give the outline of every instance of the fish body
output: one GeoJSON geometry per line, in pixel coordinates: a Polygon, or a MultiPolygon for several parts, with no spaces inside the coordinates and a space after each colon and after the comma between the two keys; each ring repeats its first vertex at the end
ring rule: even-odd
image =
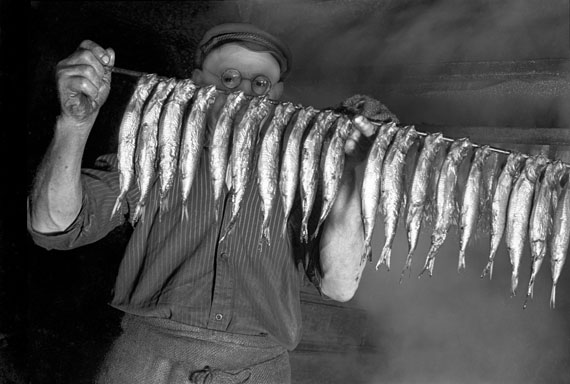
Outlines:
{"type": "Polygon", "coordinates": [[[301,241],[307,243],[309,238],[308,231],[308,222],[311,214],[317,191],[318,186],[321,151],[326,134],[337,118],[332,111],[326,110],[319,113],[314,124],[311,128],[303,144],[301,155],[300,180],[300,185],[302,209],[303,216],[301,226],[301,241]]]}
{"type": "Polygon", "coordinates": [[[420,273],[420,277],[425,271],[429,271],[429,275],[432,277],[435,258],[441,246],[445,240],[448,231],[452,223],[454,210],[456,205],[456,197],[458,170],[463,160],[467,155],[472,145],[468,138],[463,138],[454,141],[451,146],[447,154],[442,167],[437,186],[436,212],[436,220],[434,230],[431,237],[431,244],[423,269],[420,273]]]}
{"type": "Polygon", "coordinates": [[[352,121],[347,116],[341,116],[336,122],[336,128],[324,155],[324,159],[322,169],[322,177],[323,205],[317,226],[313,235],[313,239],[317,236],[321,226],[331,210],[340,186],[344,168],[345,158],[345,153],[344,149],[346,141],[353,127],[352,121]]]}
{"type": "Polygon", "coordinates": [[[505,230],[508,203],[514,182],[518,179],[522,167],[526,159],[523,154],[516,152],[512,152],[508,157],[506,163],[501,172],[498,179],[496,188],[494,192],[491,204],[491,220],[490,243],[490,251],[488,263],[484,269],[481,277],[485,277],[489,273],[491,279],[493,269],[494,259],[505,230]]]}
{"type": "Polygon", "coordinates": [[[260,96],[252,98],[248,105],[247,109],[236,128],[234,133],[232,150],[230,156],[231,177],[232,183],[230,192],[232,199],[232,203],[231,218],[222,236],[220,241],[223,241],[233,228],[237,220],[243,198],[252,173],[252,165],[254,158],[254,150],[262,121],[268,114],[270,110],[270,104],[266,97],[260,96]]]}
{"type": "Polygon", "coordinates": [[[402,275],[405,271],[410,269],[412,260],[417,244],[422,223],[424,217],[429,183],[433,173],[433,164],[436,156],[444,144],[444,138],[442,133],[432,133],[425,137],[423,147],[420,152],[415,169],[410,190],[410,194],[406,217],[406,226],[408,242],[408,253],[402,275]]]}
{"type": "Polygon", "coordinates": [[[566,170],[565,166],[562,162],[559,161],[548,164],[544,172],[544,175],[532,208],[529,225],[529,235],[531,255],[531,273],[527,293],[527,299],[533,297],[533,293],[534,283],[546,253],[546,245],[547,239],[551,225],[553,212],[551,204],[552,196],[555,190],[566,170]]]}
{"type": "Polygon", "coordinates": [[[143,107],[145,103],[158,81],[156,74],[147,74],[140,77],[134,91],[128,103],[119,128],[119,143],[117,152],[120,187],[120,192],[115,203],[111,216],[111,219],[121,208],[122,204],[135,176],[135,155],[137,138],[143,107]]]}
{"type": "Polygon", "coordinates": [[[308,106],[298,112],[297,117],[287,140],[285,149],[283,154],[279,179],[279,186],[284,214],[282,235],[286,235],[287,224],[294,201],[298,185],[300,162],[301,144],[304,133],[309,126],[312,119],[316,116],[318,112],[314,107],[308,106]]]}
{"type": "Polygon", "coordinates": [[[470,168],[461,206],[460,217],[460,246],[458,266],[458,271],[465,268],[465,255],[467,246],[470,238],[475,230],[479,215],[480,201],[481,180],[483,167],[486,160],[490,153],[490,146],[481,146],[475,150],[474,156],[470,168]]]}
{"type": "Polygon", "coordinates": [[[185,108],[193,96],[197,87],[190,79],[184,79],[177,83],[166,101],[165,101],[159,122],[158,141],[159,162],[160,198],[160,214],[159,218],[161,218],[167,208],[167,195],[173,184],[175,174],[177,169],[182,123],[185,108]]]}
{"type": "Polygon", "coordinates": [[[139,201],[137,203],[133,217],[133,222],[137,222],[144,214],[144,209],[146,201],[155,173],[157,159],[158,143],[158,126],[160,117],[164,102],[176,84],[176,80],[172,78],[158,83],[154,92],[144,109],[139,132],[137,145],[135,166],[140,193],[139,201]]]}
{"type": "MultiPolygon", "coordinates": [[[[382,167],[387,150],[395,135],[400,128],[393,122],[381,125],[375,138],[366,160],[362,185],[361,202],[365,242],[365,250],[362,256],[362,260],[366,259],[371,260],[372,253],[371,248],[371,243],[380,200],[382,167]]],[[[366,121],[364,117],[359,116],[363,121],[366,121]]]]}
{"type": "Polygon", "coordinates": [[[215,85],[211,85],[198,89],[191,108],[185,121],[180,150],[180,155],[178,167],[180,174],[181,192],[181,196],[183,208],[182,213],[182,220],[188,219],[188,214],[187,201],[194,181],[195,175],[198,169],[205,139],[207,124],[207,114],[215,100],[217,93],[215,85]]]}
{"type": "Polygon", "coordinates": [[[495,152],[491,152],[483,166],[481,178],[480,201],[479,207],[480,217],[480,227],[486,232],[490,232],[491,203],[496,186],[499,170],[499,155],[495,152]]]}
{"type": "Polygon", "coordinates": [[[527,236],[530,216],[536,183],[541,173],[546,165],[547,159],[541,155],[528,159],[521,174],[515,183],[509,200],[505,233],[505,238],[508,252],[512,268],[511,283],[511,295],[514,296],[518,285],[518,272],[523,251],[523,247],[527,236]]]}
{"type": "Polygon", "coordinates": [[[247,100],[245,93],[241,91],[233,92],[228,95],[213,131],[210,149],[209,158],[213,190],[214,194],[216,220],[219,219],[221,204],[221,199],[227,171],[232,130],[234,122],[238,112],[247,100]]]}
{"type": "Polygon", "coordinates": [[[389,148],[383,165],[381,183],[381,204],[384,217],[385,231],[385,242],[375,269],[379,269],[380,265],[385,264],[388,270],[390,269],[391,249],[396,232],[400,213],[405,204],[406,195],[404,183],[404,171],[407,153],[418,137],[418,133],[413,126],[408,126],[397,133],[393,143],[389,148]]]}
{"type": "Polygon", "coordinates": [[[554,216],[553,221],[552,235],[550,244],[551,254],[551,263],[552,287],[550,301],[550,307],[555,309],[556,286],[560,276],[561,272],[566,260],[570,239],[570,180],[568,180],[565,187],[560,195],[554,216]]]}
{"type": "Polygon", "coordinates": [[[273,209],[274,201],[278,186],[280,151],[284,132],[291,118],[296,110],[295,106],[291,103],[287,102],[288,103],[278,104],[275,110],[273,118],[262,141],[257,166],[259,191],[261,199],[261,208],[263,216],[260,241],[265,240],[268,245],[270,245],[270,237],[269,224],[273,209]]]}

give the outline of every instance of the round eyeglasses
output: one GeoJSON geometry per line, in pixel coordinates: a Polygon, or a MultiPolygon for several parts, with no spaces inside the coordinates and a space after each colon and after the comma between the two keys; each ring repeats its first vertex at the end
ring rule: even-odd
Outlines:
{"type": "Polygon", "coordinates": [[[236,69],[230,69],[225,70],[220,76],[221,82],[226,88],[230,89],[234,89],[238,87],[244,79],[251,81],[251,88],[253,92],[257,95],[265,95],[271,90],[272,84],[268,77],[262,75],[258,75],[251,79],[249,78],[242,77],[241,73],[236,69]]]}

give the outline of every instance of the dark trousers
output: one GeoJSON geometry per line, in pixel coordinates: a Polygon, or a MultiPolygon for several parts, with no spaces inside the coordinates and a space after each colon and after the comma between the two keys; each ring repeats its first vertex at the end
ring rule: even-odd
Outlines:
{"type": "Polygon", "coordinates": [[[123,332],[113,344],[100,369],[97,384],[218,384],[245,383],[284,384],[291,383],[289,357],[287,350],[266,337],[238,335],[192,327],[164,319],[140,317],[126,314],[122,322],[123,332]]]}

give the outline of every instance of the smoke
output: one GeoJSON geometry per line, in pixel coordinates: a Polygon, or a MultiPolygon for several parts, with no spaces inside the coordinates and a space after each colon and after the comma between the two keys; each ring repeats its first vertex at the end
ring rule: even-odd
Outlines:
{"type": "MultiPolygon", "coordinates": [[[[333,105],[354,93],[368,93],[382,99],[404,121],[420,120],[441,124],[443,114],[449,122],[468,121],[462,125],[569,126],[567,106],[569,85],[558,78],[542,80],[537,83],[487,84],[482,91],[478,89],[446,94],[433,102],[440,110],[426,111],[426,105],[410,105],[405,97],[401,103],[383,87],[386,83],[396,84],[407,79],[404,67],[416,63],[421,75],[437,75],[448,62],[499,61],[515,62],[549,58],[569,58],[568,1],[439,1],[339,1],[272,3],[262,10],[248,9],[250,18],[264,20],[265,26],[286,37],[294,53],[294,68],[284,98],[319,107],[333,105]],[[458,97],[464,105],[457,109],[458,97]]],[[[398,283],[408,248],[402,220],[394,243],[391,272],[373,269],[384,241],[382,217],[378,217],[374,240],[374,260],[367,267],[354,301],[368,311],[372,326],[370,337],[379,350],[377,374],[369,376],[369,383],[514,383],[565,382],[570,376],[569,328],[570,286],[566,269],[559,284],[556,310],[549,310],[550,266],[546,260],[538,276],[534,296],[526,310],[522,310],[530,268],[530,252],[526,244],[521,267],[518,295],[511,298],[509,290],[511,269],[504,243],[499,249],[492,280],[479,278],[488,258],[489,234],[479,233],[468,248],[466,271],[457,273],[459,242],[456,226],[452,228],[435,262],[434,276],[417,277],[428,251],[432,226],[425,226],[416,252],[411,276],[398,283]]]]}

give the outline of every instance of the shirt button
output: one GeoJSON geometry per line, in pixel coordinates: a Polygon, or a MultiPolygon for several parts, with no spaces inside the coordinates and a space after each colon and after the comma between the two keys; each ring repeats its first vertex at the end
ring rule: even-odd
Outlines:
{"type": "Polygon", "coordinates": [[[220,255],[220,256],[222,259],[226,259],[228,258],[228,254],[226,252],[222,252],[220,255]]]}
{"type": "Polygon", "coordinates": [[[221,321],[223,319],[223,315],[220,313],[219,313],[215,315],[215,319],[218,321],[221,321]]]}

